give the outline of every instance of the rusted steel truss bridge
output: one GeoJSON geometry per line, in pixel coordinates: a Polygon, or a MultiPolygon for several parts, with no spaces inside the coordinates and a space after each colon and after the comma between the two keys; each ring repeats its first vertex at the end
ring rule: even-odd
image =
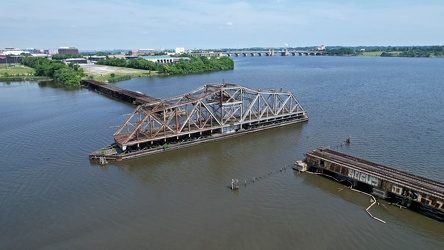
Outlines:
{"type": "Polygon", "coordinates": [[[281,122],[296,122],[308,120],[307,114],[296,99],[294,95],[289,92],[277,91],[272,90],[268,91],[255,90],[233,84],[225,83],[221,84],[206,85],[186,94],[156,102],[148,103],[138,106],[114,135],[115,142],[124,150],[128,147],[136,146],[142,144],[151,144],[173,142],[188,138],[209,135],[216,133],[224,134],[236,132],[240,130],[253,128],[258,126],[274,124],[281,122]]]}
{"type": "Polygon", "coordinates": [[[308,120],[308,115],[292,93],[280,90],[256,90],[228,83],[205,85],[191,92],[175,97],[162,100],[153,98],[151,102],[147,102],[136,107],[126,120],[114,134],[114,143],[113,148],[103,149],[90,154],[90,159],[98,159],[102,157],[109,159],[123,159],[160,152],[169,149],[173,149],[213,140],[220,139],[279,126],[301,122],[308,120]]]}

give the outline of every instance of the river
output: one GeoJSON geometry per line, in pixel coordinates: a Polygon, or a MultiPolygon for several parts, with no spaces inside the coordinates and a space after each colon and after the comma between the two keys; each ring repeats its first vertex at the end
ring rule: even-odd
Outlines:
{"type": "Polygon", "coordinates": [[[288,167],[303,157],[303,153],[321,146],[327,146],[345,153],[440,181],[444,180],[444,58],[389,58],[367,57],[276,56],[272,57],[235,57],[235,69],[230,71],[184,76],[138,78],[118,83],[118,86],[161,98],[177,96],[207,84],[229,82],[256,89],[281,89],[292,92],[309,113],[310,121],[234,138],[101,166],[89,162],[87,154],[111,142],[117,126],[122,124],[135,107],[85,89],[70,90],[36,82],[0,83],[0,138],[2,142],[0,164],[0,249],[444,249],[444,224],[406,209],[399,209],[382,201],[369,212],[388,223],[384,224],[369,217],[364,209],[370,204],[369,197],[349,190],[343,185],[322,177],[296,173],[288,167]],[[249,182],[234,193],[227,187],[233,178],[249,182]],[[343,143],[351,135],[351,145],[343,143]]]}

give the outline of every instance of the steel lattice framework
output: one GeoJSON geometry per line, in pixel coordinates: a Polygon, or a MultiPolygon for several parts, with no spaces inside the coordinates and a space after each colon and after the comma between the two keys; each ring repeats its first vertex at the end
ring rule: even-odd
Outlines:
{"type": "Polygon", "coordinates": [[[206,85],[186,94],[168,99],[163,100],[138,106],[129,116],[122,126],[114,134],[114,141],[124,150],[128,147],[143,144],[147,145],[155,143],[159,144],[171,141],[179,141],[187,138],[218,133],[228,133],[281,122],[295,122],[308,120],[308,116],[292,93],[272,90],[267,91],[255,90],[233,84],[223,83],[206,85]]]}

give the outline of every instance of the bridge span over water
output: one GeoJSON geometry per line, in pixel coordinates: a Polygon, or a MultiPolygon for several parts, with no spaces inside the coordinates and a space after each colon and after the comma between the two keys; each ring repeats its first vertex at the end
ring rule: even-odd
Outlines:
{"type": "Polygon", "coordinates": [[[237,57],[242,56],[246,57],[247,56],[276,56],[274,55],[288,56],[292,55],[293,56],[318,56],[323,55],[323,51],[317,51],[297,50],[293,50],[285,49],[276,51],[273,49],[269,49],[271,50],[264,50],[246,51],[240,50],[223,52],[223,54],[227,55],[228,56],[233,56],[237,57]]]}
{"type": "Polygon", "coordinates": [[[90,159],[103,162],[107,160],[119,160],[153,154],[206,142],[223,139],[272,128],[308,121],[308,115],[291,92],[280,90],[257,90],[230,83],[214,84],[205,85],[193,91],[174,97],[162,100],[139,93],[114,87],[107,84],[85,79],[81,85],[106,95],[138,105],[125,121],[114,134],[114,143],[108,147],[101,149],[90,154],[90,159]]]}

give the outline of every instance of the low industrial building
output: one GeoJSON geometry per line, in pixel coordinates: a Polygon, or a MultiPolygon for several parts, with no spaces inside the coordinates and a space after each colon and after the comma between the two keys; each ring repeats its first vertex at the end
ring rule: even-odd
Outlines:
{"type": "Polygon", "coordinates": [[[164,64],[173,63],[177,63],[181,60],[185,60],[183,61],[188,62],[190,61],[190,58],[186,57],[180,57],[162,56],[140,56],[140,58],[142,58],[146,60],[158,63],[164,64]]]}
{"type": "Polygon", "coordinates": [[[71,63],[82,64],[87,64],[87,59],[83,58],[67,58],[69,59],[65,59],[64,62],[67,64],[71,63]]]}
{"type": "Polygon", "coordinates": [[[96,63],[94,62],[98,62],[98,61],[107,59],[107,56],[90,56],[89,59],[90,61],[96,63]]]}

